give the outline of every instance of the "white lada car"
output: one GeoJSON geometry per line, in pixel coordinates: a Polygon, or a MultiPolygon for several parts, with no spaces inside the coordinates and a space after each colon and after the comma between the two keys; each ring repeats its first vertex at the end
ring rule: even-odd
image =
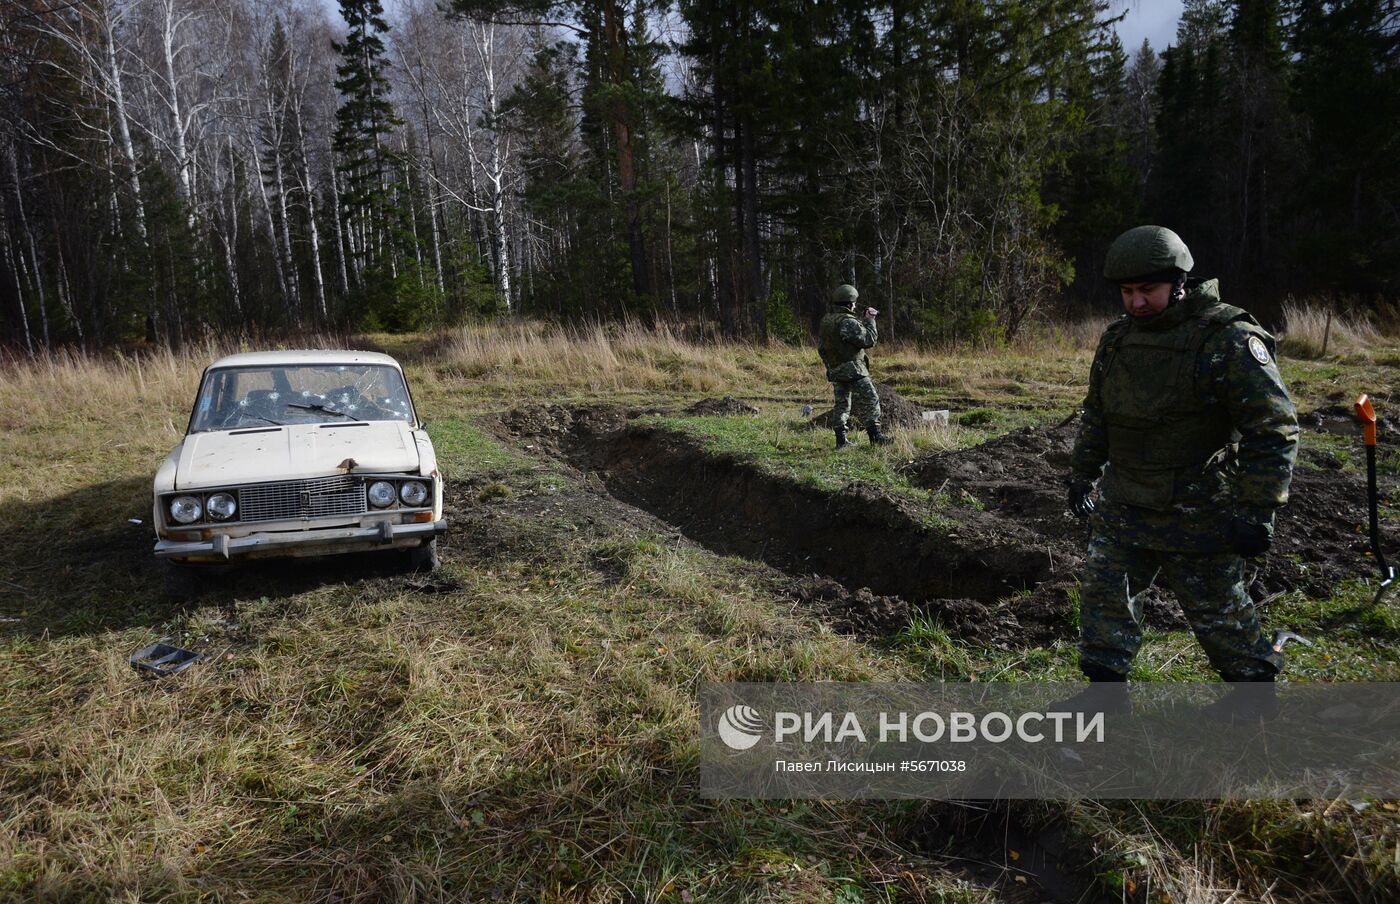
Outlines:
{"type": "Polygon", "coordinates": [[[236,559],[397,550],[410,568],[431,568],[437,565],[436,537],[445,530],[442,479],[430,439],[416,413],[400,365],[388,355],[354,351],[285,351],[233,355],[216,361],[204,371],[186,435],[159,468],[154,481],[155,554],[174,563],[216,563],[236,559]]]}

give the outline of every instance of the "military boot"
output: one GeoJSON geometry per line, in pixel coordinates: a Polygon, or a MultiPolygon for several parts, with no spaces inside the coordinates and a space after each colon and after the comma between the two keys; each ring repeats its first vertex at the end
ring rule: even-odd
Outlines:
{"type": "Polygon", "coordinates": [[[1131,703],[1125,676],[1093,663],[1082,663],[1081,668],[1090,682],[1088,687],[1067,699],[1051,704],[1047,711],[1092,714],[1101,713],[1114,715],[1131,712],[1131,703]]]}
{"type": "Polygon", "coordinates": [[[1233,725],[1247,724],[1271,720],[1278,716],[1279,706],[1276,696],[1276,687],[1273,677],[1261,679],[1228,682],[1231,688],[1224,696],[1202,708],[1202,714],[1213,721],[1233,725]]]}
{"type": "Polygon", "coordinates": [[[894,441],[892,438],[882,432],[878,423],[868,427],[867,431],[870,441],[873,445],[891,445],[894,441]]]}
{"type": "Polygon", "coordinates": [[[834,429],[836,443],[835,448],[838,451],[853,447],[857,444],[848,439],[846,428],[836,428],[834,429]]]}

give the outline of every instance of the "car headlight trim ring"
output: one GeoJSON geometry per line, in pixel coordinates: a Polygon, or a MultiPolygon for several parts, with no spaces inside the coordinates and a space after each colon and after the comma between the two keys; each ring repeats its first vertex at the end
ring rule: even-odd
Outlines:
{"type": "Polygon", "coordinates": [[[200,520],[203,514],[203,505],[198,497],[186,495],[176,497],[169,502],[169,509],[172,519],[179,524],[190,524],[200,520]]]}
{"type": "Polygon", "coordinates": [[[402,483],[399,490],[399,498],[406,505],[412,507],[419,507],[425,504],[429,496],[428,486],[423,481],[410,480],[402,483]]]}
{"type": "Polygon", "coordinates": [[[384,480],[379,480],[371,483],[367,489],[367,497],[370,505],[375,508],[386,508],[393,504],[398,494],[393,484],[384,480]]]}

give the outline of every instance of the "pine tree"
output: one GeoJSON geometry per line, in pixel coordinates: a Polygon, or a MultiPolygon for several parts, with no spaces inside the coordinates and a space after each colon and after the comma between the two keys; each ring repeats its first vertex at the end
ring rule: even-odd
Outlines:
{"type": "Polygon", "coordinates": [[[1307,177],[1299,179],[1293,204],[1297,242],[1294,252],[1297,290],[1355,295],[1368,299],[1400,292],[1400,173],[1394,164],[1400,153],[1400,60],[1394,28],[1400,17],[1395,4],[1376,0],[1304,1],[1299,4],[1293,47],[1297,55],[1297,72],[1292,84],[1293,104],[1305,124],[1299,132],[1307,137],[1302,168],[1307,177]]]}
{"type": "Polygon", "coordinates": [[[345,217],[361,316],[369,316],[371,325],[381,325],[385,316],[392,317],[395,304],[394,284],[399,266],[393,222],[399,215],[393,205],[391,132],[400,124],[389,99],[388,66],[382,35],[388,30],[380,0],[340,0],[341,14],[349,27],[345,42],[332,45],[343,59],[337,68],[336,86],[343,98],[337,111],[334,144],[338,171],[345,185],[340,195],[345,217]]]}

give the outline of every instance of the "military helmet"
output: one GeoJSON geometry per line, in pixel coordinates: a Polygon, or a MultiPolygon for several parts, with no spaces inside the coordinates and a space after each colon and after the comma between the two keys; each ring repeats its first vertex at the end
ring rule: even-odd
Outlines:
{"type": "Polygon", "coordinates": [[[1181,238],[1171,230],[1161,226],[1145,225],[1127,230],[1115,239],[1107,251],[1104,268],[1104,279],[1113,283],[1148,281],[1154,279],[1173,281],[1179,274],[1189,272],[1195,264],[1189,250],[1181,238]]]}
{"type": "Polygon", "coordinates": [[[845,307],[849,307],[855,304],[859,296],[858,290],[853,286],[849,284],[842,284],[833,291],[832,298],[832,304],[838,306],[845,307]]]}

